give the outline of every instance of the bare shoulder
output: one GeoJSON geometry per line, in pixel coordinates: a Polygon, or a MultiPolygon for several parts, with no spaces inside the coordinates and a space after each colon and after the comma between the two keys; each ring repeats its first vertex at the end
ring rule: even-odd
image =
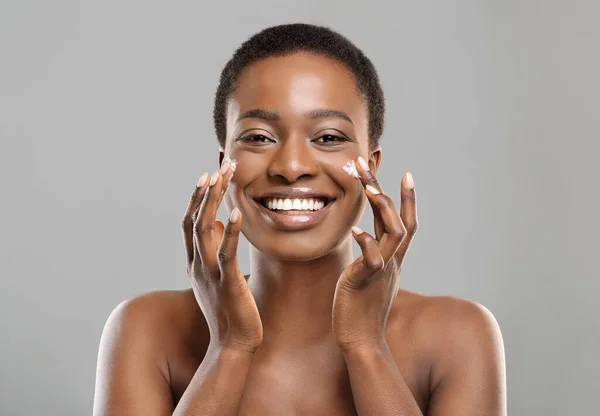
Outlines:
{"type": "MultiPolygon", "coordinates": [[[[194,334],[203,334],[202,327],[204,320],[191,290],[185,291],[158,291],[142,294],[123,301],[114,308],[107,320],[102,334],[98,356],[94,405],[94,414],[171,414],[173,407],[173,399],[171,389],[171,370],[169,360],[169,353],[185,344],[188,334],[199,328],[194,334]],[[144,397],[153,399],[140,400],[144,397]]],[[[202,343],[202,336],[196,336],[196,342],[202,343]]]]}
{"type": "Polygon", "coordinates": [[[185,321],[196,319],[202,315],[200,310],[197,306],[191,290],[166,290],[164,291],[154,291],[141,294],[125,300],[116,306],[109,317],[108,322],[117,327],[128,323],[135,324],[138,329],[143,330],[152,330],[158,328],[163,329],[164,325],[172,326],[185,321]]]}
{"type": "Polygon", "coordinates": [[[467,329],[464,325],[481,325],[486,326],[490,325],[497,326],[496,320],[492,313],[484,306],[476,301],[455,296],[441,295],[427,295],[415,292],[405,291],[407,290],[399,290],[396,302],[406,305],[405,311],[410,313],[414,318],[418,318],[420,323],[426,325],[432,330],[431,326],[443,329],[448,329],[448,324],[453,324],[458,325],[452,330],[467,329]]]}
{"type": "Polygon", "coordinates": [[[204,334],[202,330],[205,324],[204,318],[191,289],[185,290],[174,290],[154,291],[141,294],[123,301],[115,307],[108,319],[105,331],[117,331],[122,332],[124,336],[143,338],[147,344],[163,349],[168,348],[168,343],[181,341],[183,336],[191,331],[197,334],[204,334]]]}
{"type": "Polygon", "coordinates": [[[394,309],[399,321],[406,321],[404,325],[410,327],[415,341],[431,360],[431,386],[435,389],[443,380],[466,375],[467,371],[497,373],[496,379],[501,381],[504,376],[504,366],[505,362],[503,340],[499,325],[495,317],[489,309],[474,300],[453,296],[433,296],[403,290],[399,290],[394,309]]]}
{"type": "Polygon", "coordinates": [[[439,295],[428,295],[400,289],[392,313],[398,322],[402,322],[404,326],[410,326],[413,332],[417,332],[421,337],[425,337],[428,343],[435,341],[439,347],[450,347],[461,348],[473,342],[501,342],[501,334],[498,322],[490,310],[476,301],[455,296],[439,295]]]}

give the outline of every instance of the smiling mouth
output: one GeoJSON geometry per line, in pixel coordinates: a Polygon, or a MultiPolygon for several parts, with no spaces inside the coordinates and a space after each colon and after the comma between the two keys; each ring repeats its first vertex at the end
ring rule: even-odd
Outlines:
{"type": "Polygon", "coordinates": [[[320,211],[335,201],[335,199],[323,198],[273,198],[262,198],[256,199],[257,202],[270,211],[282,214],[306,214],[320,211]]]}

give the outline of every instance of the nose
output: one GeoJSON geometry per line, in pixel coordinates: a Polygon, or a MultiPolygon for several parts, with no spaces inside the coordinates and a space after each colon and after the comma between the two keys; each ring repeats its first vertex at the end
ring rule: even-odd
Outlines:
{"type": "Polygon", "coordinates": [[[318,164],[314,157],[309,140],[305,137],[290,137],[286,139],[282,140],[279,149],[274,153],[267,170],[270,177],[276,177],[283,180],[288,183],[293,183],[305,176],[315,176],[318,171],[318,164]]]}

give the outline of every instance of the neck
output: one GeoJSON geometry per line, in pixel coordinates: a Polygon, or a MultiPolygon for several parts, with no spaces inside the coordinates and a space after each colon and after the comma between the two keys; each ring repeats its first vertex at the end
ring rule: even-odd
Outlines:
{"type": "Polygon", "coordinates": [[[268,257],[250,244],[250,275],[248,283],[257,305],[263,326],[263,345],[268,345],[273,343],[299,346],[330,339],[333,299],[337,282],[344,268],[354,260],[351,235],[325,256],[309,261],[287,261],[268,257]]]}

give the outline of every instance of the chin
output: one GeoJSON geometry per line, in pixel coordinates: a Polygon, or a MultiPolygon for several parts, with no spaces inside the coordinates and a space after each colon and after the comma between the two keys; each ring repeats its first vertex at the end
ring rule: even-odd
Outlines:
{"type": "Polygon", "coordinates": [[[266,256],[282,261],[311,261],[323,257],[339,246],[343,240],[342,238],[326,241],[322,239],[319,241],[310,240],[305,238],[295,238],[287,236],[285,242],[281,242],[272,240],[266,243],[261,237],[258,241],[249,241],[254,247],[266,256]]]}

